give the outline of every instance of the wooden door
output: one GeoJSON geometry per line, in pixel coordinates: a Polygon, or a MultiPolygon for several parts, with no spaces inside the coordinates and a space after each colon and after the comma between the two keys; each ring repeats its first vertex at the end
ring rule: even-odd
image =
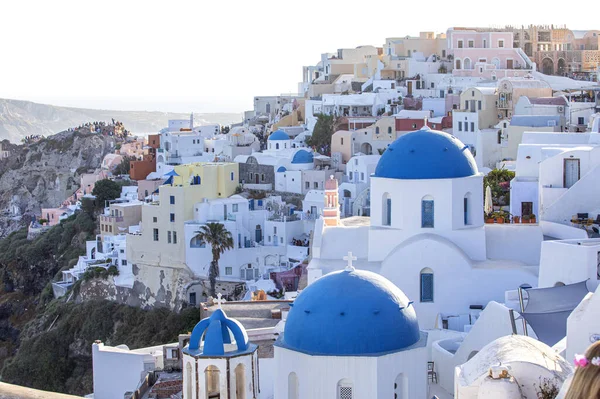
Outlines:
{"type": "Polygon", "coordinates": [[[563,183],[565,188],[569,188],[577,182],[580,178],[580,159],[564,159],[563,183]]]}
{"type": "Polygon", "coordinates": [[[506,64],[507,62],[507,69],[513,69],[513,60],[511,59],[507,59],[506,64]]]}

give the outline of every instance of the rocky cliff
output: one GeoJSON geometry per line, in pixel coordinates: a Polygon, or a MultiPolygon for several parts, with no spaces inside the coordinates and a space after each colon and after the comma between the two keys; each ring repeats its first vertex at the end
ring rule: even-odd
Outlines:
{"type": "Polygon", "coordinates": [[[114,150],[116,144],[115,138],[96,134],[85,134],[70,132],[62,132],[29,145],[9,146],[10,156],[0,161],[0,238],[28,223],[34,215],[41,215],[41,207],[57,207],[79,188],[81,174],[98,168],[104,156],[114,150]]]}
{"type": "MultiPolygon", "coordinates": [[[[14,143],[19,143],[23,137],[31,135],[50,135],[87,122],[96,121],[109,121],[113,118],[122,122],[132,133],[154,133],[167,126],[169,119],[189,119],[189,114],[158,112],[99,110],[63,107],[17,100],[0,99],[0,139],[7,139],[14,143]]],[[[196,124],[218,123],[224,125],[240,122],[243,115],[232,113],[200,113],[194,115],[196,124]]]]}

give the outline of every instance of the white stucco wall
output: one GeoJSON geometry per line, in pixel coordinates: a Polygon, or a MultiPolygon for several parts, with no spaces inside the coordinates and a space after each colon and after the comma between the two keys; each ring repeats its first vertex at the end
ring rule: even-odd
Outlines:
{"type": "Polygon", "coordinates": [[[276,376],[274,380],[275,388],[275,398],[288,398],[288,377],[291,372],[296,373],[298,380],[298,399],[331,398],[338,398],[337,388],[338,382],[345,379],[351,381],[353,388],[353,397],[380,399],[394,397],[394,384],[398,375],[402,374],[405,389],[397,397],[398,399],[425,398],[427,393],[427,374],[426,370],[427,348],[422,347],[377,357],[327,356],[312,356],[275,346],[276,376]]]}
{"type": "Polygon", "coordinates": [[[584,354],[588,347],[593,343],[600,339],[600,317],[597,316],[600,314],[600,288],[597,288],[594,294],[589,293],[568,318],[567,323],[567,342],[566,359],[573,359],[575,354],[584,354]]]}
{"type": "Polygon", "coordinates": [[[598,266],[600,258],[600,239],[579,239],[579,240],[545,241],[542,244],[539,283],[539,287],[553,287],[558,283],[562,283],[566,285],[581,282],[589,279],[589,289],[594,289],[598,286],[599,282],[598,272],[600,271],[598,266]]]}
{"type": "Polygon", "coordinates": [[[148,354],[136,353],[126,350],[111,347],[106,349],[104,344],[93,343],[92,347],[94,390],[94,398],[99,399],[111,399],[123,397],[124,393],[128,391],[134,391],[146,372],[154,370],[154,359],[152,355],[148,354]]]}

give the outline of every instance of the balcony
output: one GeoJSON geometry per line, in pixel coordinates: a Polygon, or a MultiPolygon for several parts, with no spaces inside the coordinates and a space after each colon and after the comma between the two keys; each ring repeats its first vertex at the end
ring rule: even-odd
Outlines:
{"type": "Polygon", "coordinates": [[[115,223],[123,222],[124,218],[121,216],[100,216],[101,222],[110,223],[117,222],[115,223]]]}
{"type": "Polygon", "coordinates": [[[281,222],[288,222],[301,220],[301,219],[296,213],[292,215],[283,216],[279,215],[272,215],[268,217],[269,222],[270,221],[281,222]]]}

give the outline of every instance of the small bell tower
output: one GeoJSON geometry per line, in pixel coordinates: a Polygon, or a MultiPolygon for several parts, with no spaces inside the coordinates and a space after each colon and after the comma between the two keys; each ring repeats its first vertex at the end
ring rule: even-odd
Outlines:
{"type": "Polygon", "coordinates": [[[323,211],[323,217],[325,226],[336,226],[340,225],[340,215],[339,204],[338,195],[339,197],[338,188],[338,181],[331,174],[330,177],[325,183],[325,205],[323,211]]]}

